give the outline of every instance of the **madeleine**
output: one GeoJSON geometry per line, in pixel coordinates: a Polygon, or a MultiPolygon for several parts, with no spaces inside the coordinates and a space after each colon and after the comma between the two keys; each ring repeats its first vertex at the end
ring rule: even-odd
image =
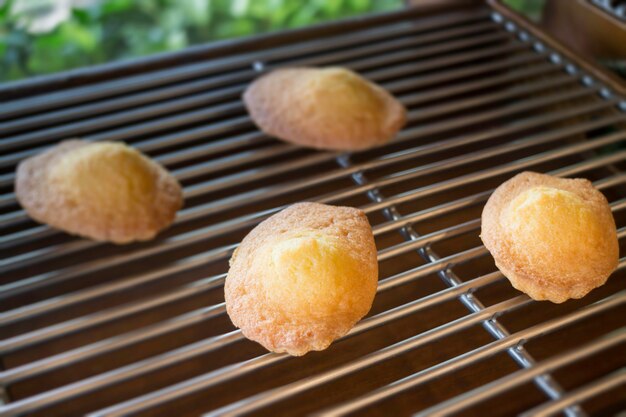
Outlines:
{"type": "Polygon", "coordinates": [[[564,179],[525,171],[500,185],[488,200],[482,214],[482,240],[493,256],[497,266],[515,288],[526,293],[535,300],[549,300],[558,304],[572,298],[581,298],[593,289],[603,285],[618,265],[619,251],[616,227],[609,205],[605,197],[587,179],[564,179]]]}
{"type": "Polygon", "coordinates": [[[336,67],[326,68],[287,68],[275,70],[255,80],[245,91],[243,97],[246,106],[253,120],[259,128],[267,134],[298,145],[319,149],[352,151],[361,150],[383,145],[393,138],[406,122],[406,111],[402,104],[382,88],[347,69],[336,67]]]}
{"type": "Polygon", "coordinates": [[[35,220],[70,233],[100,241],[109,241],[120,244],[151,239],[161,230],[171,224],[177,211],[182,205],[182,190],[177,180],[158,164],[134,149],[122,143],[69,140],[61,143],[39,155],[26,159],[19,164],[16,175],[16,197],[28,214],[35,220]]]}
{"type": "Polygon", "coordinates": [[[364,213],[358,209],[311,203],[300,203],[291,206],[261,223],[246,236],[230,260],[230,267],[225,284],[225,296],[227,312],[235,326],[239,327],[247,338],[256,341],[272,352],[286,352],[297,357],[310,351],[326,349],[334,340],[344,335],[370,310],[377,288],[378,272],[377,253],[371,228],[364,213]]]}

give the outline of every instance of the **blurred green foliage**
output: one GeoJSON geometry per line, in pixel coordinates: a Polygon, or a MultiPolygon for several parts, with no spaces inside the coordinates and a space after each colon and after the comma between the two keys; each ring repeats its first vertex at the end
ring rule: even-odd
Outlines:
{"type": "Polygon", "coordinates": [[[149,0],[0,0],[0,81],[12,80],[80,67],[179,49],[192,45],[219,39],[237,37],[287,28],[292,28],[358,14],[388,10],[401,7],[403,0],[149,0]]]}
{"type": "Polygon", "coordinates": [[[532,20],[537,22],[540,20],[541,16],[546,0],[504,0],[503,2],[510,7],[515,10],[525,15],[532,20]]]}

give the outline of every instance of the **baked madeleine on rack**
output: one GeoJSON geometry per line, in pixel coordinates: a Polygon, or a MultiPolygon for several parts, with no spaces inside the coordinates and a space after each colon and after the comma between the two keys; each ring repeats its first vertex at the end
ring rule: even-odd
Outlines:
{"type": "Polygon", "coordinates": [[[483,211],[481,238],[493,256],[497,266],[515,287],[536,300],[549,300],[558,304],[572,298],[581,298],[593,289],[604,284],[618,264],[619,252],[615,221],[606,198],[587,179],[565,179],[524,171],[498,187],[489,199],[483,211]]]}
{"type": "Polygon", "coordinates": [[[250,115],[260,129],[270,135],[302,146],[320,149],[354,151],[382,145],[391,140],[406,122],[406,111],[402,104],[384,89],[350,70],[338,67],[318,68],[295,67],[275,70],[257,79],[246,89],[243,98],[250,115]]]}
{"type": "Polygon", "coordinates": [[[109,241],[120,244],[151,239],[157,232],[171,224],[177,211],[182,205],[182,191],[178,182],[161,166],[136,150],[122,143],[112,142],[90,142],[79,140],[67,140],[36,156],[26,159],[19,164],[16,175],[16,195],[19,202],[33,219],[70,233],[100,241],[109,241]]]}
{"type": "Polygon", "coordinates": [[[230,267],[225,284],[225,297],[227,311],[233,323],[242,330],[243,334],[273,352],[286,352],[297,357],[313,350],[324,350],[336,339],[346,334],[370,309],[376,292],[378,275],[377,253],[371,228],[364,213],[356,208],[331,206],[313,203],[300,203],[291,206],[261,223],[246,236],[230,260],[230,267]]]}

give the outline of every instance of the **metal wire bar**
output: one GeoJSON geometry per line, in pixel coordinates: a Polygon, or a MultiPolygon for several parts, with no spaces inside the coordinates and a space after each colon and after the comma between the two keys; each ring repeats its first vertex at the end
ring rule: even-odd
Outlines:
{"type": "MultiPolygon", "coordinates": [[[[621,292],[561,317],[549,320],[490,343],[444,362],[425,369],[349,402],[325,411],[326,416],[338,416],[345,415],[374,404],[408,389],[424,383],[451,371],[455,371],[518,345],[524,341],[547,334],[588,317],[615,308],[626,302],[626,292],[621,292]]],[[[287,398],[318,385],[365,368],[410,350],[414,347],[411,338],[364,357],[327,372],[264,392],[206,414],[206,416],[223,415],[241,415],[287,398]],[[376,361],[372,362],[371,357],[375,357],[376,361]]],[[[488,310],[493,312],[491,306],[486,309],[471,313],[470,316],[479,315],[488,310]]],[[[110,417],[117,414],[101,413],[96,415],[110,417]]],[[[626,267],[626,259],[622,258],[620,268],[626,267]]]]}
{"type": "MultiPolygon", "coordinates": [[[[367,212],[377,211],[393,205],[407,202],[417,198],[428,196],[475,182],[511,172],[528,168],[528,167],[562,157],[593,149],[592,141],[587,142],[558,149],[554,151],[548,151],[534,155],[515,162],[457,177],[453,179],[437,183],[434,185],[426,186],[390,197],[383,202],[369,204],[362,209],[367,212]]],[[[620,132],[613,139],[621,141],[626,132],[620,132]]],[[[622,157],[626,156],[626,152],[617,152],[614,156],[622,157]]]]}
{"type": "MultiPolygon", "coordinates": [[[[240,376],[255,370],[260,369],[290,358],[288,355],[266,354],[241,363],[236,364],[184,381],[180,383],[89,414],[90,417],[119,416],[150,409],[156,406],[190,394],[240,376]]],[[[438,327],[406,340],[400,343],[412,343],[418,345],[423,345],[474,325],[495,311],[496,307],[502,309],[511,309],[525,305],[529,302],[525,297],[520,296],[496,305],[492,310],[466,316],[438,327]]],[[[389,350],[396,344],[360,358],[359,363],[367,361],[367,365],[375,364],[391,354],[389,350]]],[[[347,365],[328,371],[334,373],[346,368],[347,365]]]]}
{"type": "MultiPolygon", "coordinates": [[[[415,417],[421,417],[430,416],[434,417],[451,415],[519,386],[531,380],[536,376],[546,372],[551,372],[563,366],[572,364],[582,359],[626,342],[626,330],[622,329],[603,336],[598,339],[573,349],[546,359],[530,368],[521,370],[474,389],[458,396],[417,413],[415,417]]],[[[562,401],[570,393],[566,393],[558,400],[546,404],[551,404],[562,401]]],[[[528,415],[537,415],[534,412],[528,415]]]]}
{"type": "MultiPolygon", "coordinates": [[[[152,358],[145,359],[141,361],[58,388],[0,407],[0,416],[12,416],[36,410],[46,406],[114,384],[186,360],[198,355],[210,352],[234,341],[244,339],[238,330],[227,334],[197,342],[152,358]]],[[[269,354],[253,359],[257,362],[261,361],[272,363],[288,359],[288,355],[269,354]]],[[[493,307],[504,308],[523,305],[528,302],[527,298],[521,296],[515,299],[510,300],[493,307]]],[[[354,328],[352,333],[362,331],[370,326],[382,324],[379,322],[363,320],[358,327],[354,328]]],[[[223,374],[228,371],[230,366],[217,371],[223,374]]],[[[490,313],[485,309],[486,313],[479,314],[480,318],[490,313]]],[[[477,319],[472,316],[469,320],[473,323],[477,319]]],[[[455,331],[449,326],[445,328],[450,332],[455,331]]]]}
{"type": "Polygon", "coordinates": [[[521,414],[521,417],[542,417],[549,416],[560,411],[564,408],[569,406],[589,399],[597,395],[614,389],[618,387],[626,385],[626,367],[624,367],[604,377],[599,378],[596,380],[572,391],[568,393],[561,398],[531,409],[521,414]]]}

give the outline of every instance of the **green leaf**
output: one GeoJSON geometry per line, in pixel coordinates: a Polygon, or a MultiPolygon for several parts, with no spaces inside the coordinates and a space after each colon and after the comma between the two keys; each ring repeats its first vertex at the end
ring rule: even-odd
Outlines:
{"type": "Polygon", "coordinates": [[[211,17],[211,8],[209,0],[180,0],[177,7],[180,7],[185,17],[186,21],[190,22],[191,24],[198,25],[209,24],[211,17]]]}
{"type": "Polygon", "coordinates": [[[63,24],[59,29],[60,37],[63,41],[75,44],[81,49],[85,51],[89,51],[97,47],[99,35],[97,29],[80,25],[79,22],[71,21],[63,24]]]}
{"type": "MultiPolygon", "coordinates": [[[[292,27],[301,27],[322,21],[341,18],[362,13],[401,7],[403,0],[165,0],[106,0],[96,1],[85,7],[73,8],[65,20],[49,33],[32,35],[16,27],[9,14],[9,7],[15,1],[33,3],[29,0],[0,0],[0,80],[4,80],[54,72],[88,65],[183,48],[187,46],[219,39],[250,35],[292,27]]],[[[58,0],[35,0],[53,2],[58,0]]]]}
{"type": "Polygon", "coordinates": [[[108,0],[103,2],[101,6],[100,5],[102,14],[107,14],[126,11],[136,7],[133,0],[108,0]]]}

